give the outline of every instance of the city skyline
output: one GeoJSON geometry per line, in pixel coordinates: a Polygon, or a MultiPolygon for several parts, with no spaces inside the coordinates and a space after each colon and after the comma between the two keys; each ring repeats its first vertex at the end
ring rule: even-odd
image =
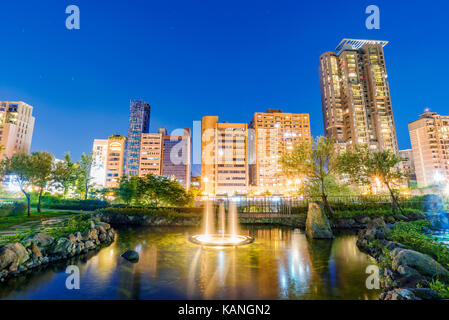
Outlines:
{"type": "Polygon", "coordinates": [[[233,2],[224,7],[210,3],[197,12],[182,2],[176,11],[163,4],[137,4],[132,8],[119,8],[112,13],[102,11],[102,4],[77,1],[83,17],[81,29],[73,32],[64,28],[64,11],[61,5],[30,4],[25,8],[13,3],[2,3],[0,12],[18,11],[19,18],[1,14],[0,33],[13,50],[1,52],[3,78],[0,84],[0,96],[7,101],[23,101],[33,106],[37,120],[31,151],[48,150],[60,158],[68,150],[76,160],[82,152],[90,152],[92,138],[117,134],[126,135],[129,99],[142,99],[152,105],[152,128],[167,127],[169,133],[176,128],[191,127],[192,121],[200,121],[204,114],[219,114],[221,120],[249,123],[253,113],[271,108],[279,108],[286,112],[306,112],[310,114],[312,136],[323,135],[319,81],[317,71],[320,53],[333,50],[343,37],[388,40],[389,44],[385,51],[400,149],[410,148],[407,125],[427,108],[441,114],[445,114],[444,81],[447,66],[441,63],[447,43],[436,41],[445,31],[439,27],[446,3],[437,9],[411,3],[407,8],[407,15],[399,15],[401,4],[381,2],[381,30],[367,30],[364,25],[366,4],[336,4],[324,1],[329,10],[320,10],[318,4],[304,5],[288,1],[281,9],[272,3],[246,4],[237,8],[233,2]],[[426,13],[433,13],[433,19],[420,24],[415,22],[426,13]],[[426,45],[416,46],[414,42],[425,35],[426,45]],[[130,50],[132,43],[141,45],[141,50],[130,50]],[[46,21],[35,29],[37,21],[46,21]],[[34,50],[24,50],[24,43],[34,50]],[[45,48],[39,46],[43,41],[47,44],[45,48]],[[337,22],[340,28],[330,27],[337,22]],[[138,19],[146,14],[148,19],[138,19]],[[427,81],[415,81],[423,77],[427,81]]]}

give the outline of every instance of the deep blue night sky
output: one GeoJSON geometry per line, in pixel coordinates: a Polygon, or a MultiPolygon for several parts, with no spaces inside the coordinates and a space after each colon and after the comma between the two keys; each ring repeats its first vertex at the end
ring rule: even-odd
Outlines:
{"type": "Polygon", "coordinates": [[[151,131],[163,125],[170,130],[180,127],[192,127],[192,120],[200,120],[203,115],[219,115],[221,120],[236,122],[249,122],[256,111],[264,111],[269,107],[279,107],[288,112],[311,113],[312,135],[321,135],[323,131],[318,71],[319,54],[334,49],[343,37],[389,40],[385,53],[400,149],[410,147],[407,123],[416,119],[426,106],[442,114],[448,114],[448,21],[449,3],[444,1],[318,1],[278,0],[264,1],[171,0],[165,1],[141,0],[124,1],[84,0],[31,1],[1,0],[0,5],[0,100],[23,100],[35,107],[36,123],[31,150],[47,150],[60,157],[69,150],[76,160],[83,151],[90,152],[94,138],[104,138],[115,133],[126,134],[130,99],[143,99],[152,105],[151,131]],[[370,4],[379,5],[381,13],[381,30],[365,29],[365,7],[370,4]],[[81,12],[81,30],[65,29],[65,7],[71,4],[78,5],[81,12]]]}

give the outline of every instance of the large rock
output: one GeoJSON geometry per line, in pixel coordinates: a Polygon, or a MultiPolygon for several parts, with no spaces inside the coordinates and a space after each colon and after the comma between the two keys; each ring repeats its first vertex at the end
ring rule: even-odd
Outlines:
{"type": "Polygon", "coordinates": [[[30,248],[31,251],[33,255],[33,257],[37,258],[42,257],[42,254],[38,246],[35,242],[32,242],[30,248]]]}
{"type": "Polygon", "coordinates": [[[68,239],[66,238],[59,238],[53,247],[52,252],[54,254],[69,255],[74,253],[76,247],[74,243],[68,239]]]}
{"type": "Polygon", "coordinates": [[[139,255],[136,251],[130,250],[129,250],[125,252],[120,256],[127,260],[131,262],[137,262],[139,259],[139,255]]]}
{"type": "Polygon", "coordinates": [[[322,203],[318,202],[311,202],[309,204],[306,222],[306,235],[310,238],[320,239],[324,239],[333,238],[333,233],[328,219],[325,213],[322,203]]]}
{"type": "Polygon", "coordinates": [[[446,279],[449,281],[449,271],[445,269],[442,265],[429,256],[419,252],[407,249],[401,249],[397,248],[391,253],[392,257],[392,266],[393,270],[398,271],[406,267],[414,269],[420,273],[425,276],[433,277],[437,277],[443,280],[446,279]]]}
{"type": "Polygon", "coordinates": [[[26,240],[31,240],[29,241],[34,242],[40,247],[45,247],[49,246],[54,243],[54,238],[46,234],[41,233],[37,233],[33,235],[27,237],[26,240]]]}
{"type": "Polygon", "coordinates": [[[413,291],[406,289],[395,289],[381,294],[380,299],[383,300],[421,300],[421,298],[416,297],[413,291]]]}
{"type": "Polygon", "coordinates": [[[0,270],[5,268],[13,264],[15,265],[19,265],[23,263],[29,259],[29,255],[27,251],[23,245],[19,243],[11,243],[13,244],[8,244],[0,247],[0,270]]]}
{"type": "Polygon", "coordinates": [[[95,228],[93,229],[86,229],[86,230],[82,232],[82,240],[86,241],[89,240],[94,240],[92,241],[98,240],[98,232],[95,228]]]}

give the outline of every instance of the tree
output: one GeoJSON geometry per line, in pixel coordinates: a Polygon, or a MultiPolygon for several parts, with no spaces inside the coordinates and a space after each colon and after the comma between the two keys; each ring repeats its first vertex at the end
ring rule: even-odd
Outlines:
{"type": "Polygon", "coordinates": [[[138,177],[134,176],[130,177],[122,177],[119,186],[116,190],[116,196],[118,197],[128,205],[132,204],[137,205],[155,206],[156,207],[161,205],[168,206],[174,205],[177,206],[181,206],[186,205],[191,202],[192,196],[187,194],[183,186],[176,181],[163,176],[157,176],[149,174],[144,177],[138,177]]]}
{"type": "Polygon", "coordinates": [[[33,162],[30,155],[23,153],[17,153],[10,157],[6,157],[0,164],[1,168],[1,175],[3,176],[10,175],[13,180],[19,187],[21,191],[25,196],[27,200],[27,213],[30,217],[31,209],[31,193],[28,189],[32,186],[34,176],[33,167],[33,162]]]}
{"type": "Polygon", "coordinates": [[[51,178],[54,158],[53,155],[47,152],[33,152],[30,157],[32,169],[32,176],[33,174],[32,181],[34,186],[38,187],[38,199],[37,212],[41,213],[41,201],[43,192],[51,178]]]}
{"type": "Polygon", "coordinates": [[[284,171],[289,176],[294,175],[306,180],[318,189],[323,202],[329,214],[332,216],[333,212],[328,200],[328,195],[326,187],[326,182],[329,176],[336,171],[335,163],[337,156],[334,140],[332,138],[318,137],[310,144],[306,142],[298,143],[290,153],[286,153],[281,159],[281,163],[284,171]]]}
{"type": "Polygon", "coordinates": [[[83,153],[80,160],[77,163],[76,175],[77,179],[77,188],[81,194],[84,194],[84,200],[87,200],[88,196],[89,190],[92,186],[91,182],[93,178],[91,177],[90,172],[91,174],[91,169],[95,164],[95,162],[92,154],[87,154],[83,153]]]}
{"type": "Polygon", "coordinates": [[[372,182],[372,180],[377,178],[389,191],[394,211],[398,209],[403,213],[403,210],[400,206],[394,191],[394,185],[406,176],[400,170],[399,165],[402,160],[397,154],[389,150],[378,152],[379,151],[373,152],[366,147],[355,146],[352,150],[349,150],[340,155],[338,161],[338,171],[341,173],[346,175],[353,183],[362,184],[368,184],[372,182]]]}
{"type": "Polygon", "coordinates": [[[51,183],[57,188],[63,190],[63,197],[65,197],[70,186],[74,186],[77,178],[77,164],[72,161],[69,153],[65,153],[64,160],[59,162],[55,163],[53,173],[52,171],[51,183]]]}

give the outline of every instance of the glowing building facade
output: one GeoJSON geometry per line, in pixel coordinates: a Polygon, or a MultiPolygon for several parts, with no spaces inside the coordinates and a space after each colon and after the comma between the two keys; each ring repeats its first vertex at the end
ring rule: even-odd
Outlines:
{"type": "Polygon", "coordinates": [[[202,143],[201,174],[202,180],[201,184],[203,193],[209,196],[222,195],[230,195],[248,192],[249,179],[248,170],[248,143],[247,124],[241,123],[218,123],[218,116],[206,116],[202,118],[202,143]]]}
{"type": "Polygon", "coordinates": [[[162,137],[163,145],[163,152],[162,175],[175,179],[188,191],[190,187],[191,171],[191,136],[189,127],[175,132],[168,136],[165,131],[160,133],[164,134],[162,137]]]}
{"type": "Polygon", "coordinates": [[[443,116],[433,112],[427,111],[419,116],[421,118],[408,124],[417,181],[419,187],[424,187],[441,183],[445,180],[449,180],[449,116],[443,116]]]}
{"type": "Polygon", "coordinates": [[[92,178],[92,183],[96,186],[94,187],[100,188],[105,187],[106,177],[107,154],[108,152],[108,139],[94,139],[93,147],[92,151],[93,161],[93,165],[90,174],[92,178]]]}
{"type": "Polygon", "coordinates": [[[150,120],[150,105],[142,101],[131,101],[130,106],[130,112],[128,134],[126,151],[125,175],[139,175],[141,171],[139,167],[140,159],[140,151],[142,134],[149,132],[150,120]]]}
{"type": "Polygon", "coordinates": [[[0,101],[0,145],[4,147],[0,152],[0,159],[3,159],[5,156],[10,157],[14,154],[19,153],[29,153],[31,145],[35,121],[33,114],[32,116],[33,107],[21,101],[0,101]]]}
{"type": "Polygon", "coordinates": [[[108,188],[115,188],[119,186],[119,179],[123,176],[124,172],[125,151],[126,143],[126,137],[118,135],[113,135],[108,138],[107,155],[106,175],[105,186],[108,188]]]}
{"type": "Polygon", "coordinates": [[[310,119],[308,114],[285,113],[280,110],[269,109],[267,112],[256,112],[254,115],[249,127],[249,160],[250,184],[253,191],[276,193],[280,193],[284,194],[289,188],[293,189],[297,189],[296,182],[289,179],[284,175],[280,161],[282,155],[292,150],[296,144],[303,142],[311,143],[310,119]]]}
{"type": "Polygon", "coordinates": [[[319,74],[321,89],[323,120],[326,136],[333,137],[343,150],[355,144],[367,145],[373,151],[391,150],[398,154],[398,147],[392,107],[383,48],[388,42],[384,41],[371,40],[343,39],[334,52],[326,52],[320,56],[319,74]]]}
{"type": "Polygon", "coordinates": [[[140,156],[138,165],[139,169],[138,175],[142,177],[150,174],[158,176],[162,175],[162,162],[163,150],[162,133],[142,133],[140,140],[140,156]]]}

